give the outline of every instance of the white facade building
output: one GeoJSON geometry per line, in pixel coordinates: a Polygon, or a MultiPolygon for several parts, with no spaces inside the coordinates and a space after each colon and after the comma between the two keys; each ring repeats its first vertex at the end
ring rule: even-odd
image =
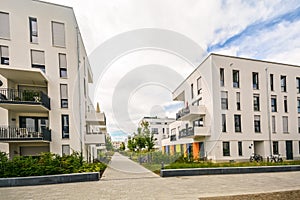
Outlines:
{"type": "Polygon", "coordinates": [[[0,88],[0,142],[6,143],[8,148],[10,157],[17,155],[35,155],[41,152],[48,151],[60,154],[69,154],[74,151],[82,152],[85,157],[89,155],[85,139],[87,134],[87,115],[94,108],[90,106],[88,94],[88,84],[93,83],[93,76],[76,20],[73,9],[69,7],[33,0],[1,0],[0,15],[0,54],[1,58],[0,69],[0,79],[3,84],[0,88]]]}
{"type": "Polygon", "coordinates": [[[169,124],[174,121],[175,121],[175,119],[166,117],[165,118],[161,118],[156,116],[154,117],[144,117],[140,120],[139,125],[140,128],[143,121],[147,121],[149,124],[149,128],[151,133],[153,133],[155,141],[155,144],[154,149],[158,149],[161,150],[162,145],[161,141],[164,139],[169,138],[169,124]]]}
{"type": "Polygon", "coordinates": [[[178,101],[183,101],[186,106],[176,114],[176,122],[170,124],[171,137],[162,141],[163,151],[170,154],[178,152],[198,158],[205,158],[217,161],[240,160],[248,160],[253,153],[259,154],[266,158],[271,155],[281,154],[284,159],[300,159],[300,67],[291,65],[250,59],[214,54],[210,54],[199,66],[173,93],[173,100],[178,101]]]}

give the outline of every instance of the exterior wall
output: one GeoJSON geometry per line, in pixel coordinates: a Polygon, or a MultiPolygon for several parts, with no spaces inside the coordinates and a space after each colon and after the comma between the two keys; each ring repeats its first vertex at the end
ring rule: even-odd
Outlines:
{"type": "MultiPolygon", "coordinates": [[[[92,82],[92,75],[83,43],[72,8],[43,2],[27,0],[20,1],[14,0],[2,0],[0,11],[9,13],[10,27],[10,39],[0,39],[0,45],[4,45],[9,46],[9,66],[4,66],[14,68],[31,69],[31,55],[30,50],[41,50],[45,52],[45,60],[46,76],[48,79],[47,89],[48,95],[51,99],[51,110],[45,114],[49,117],[49,127],[52,132],[52,142],[50,142],[50,151],[55,153],[62,154],[62,145],[70,145],[71,151],[83,151],[83,155],[86,155],[86,151],[83,138],[85,131],[85,117],[88,94],[88,89],[87,84],[92,82]],[[52,36],[51,21],[64,23],[65,27],[65,47],[57,47],[52,45],[52,36]],[[37,18],[38,34],[38,43],[31,43],[29,32],[29,17],[37,18]],[[58,53],[65,53],[67,58],[67,78],[60,78],[59,71],[59,62],[58,53]],[[60,84],[68,84],[68,108],[61,108],[60,103],[60,84]],[[69,114],[69,139],[62,139],[61,114],[69,114]]],[[[39,116],[39,113],[11,113],[11,115],[15,115],[17,120],[19,115],[39,116]]],[[[0,119],[0,123],[4,125],[11,122],[0,119]]],[[[1,114],[8,116],[3,109],[0,109],[1,114]]],[[[4,77],[0,77],[0,79],[5,81],[4,77]]]]}
{"type": "MultiPolygon", "coordinates": [[[[203,62],[173,93],[173,99],[184,102],[185,107],[191,107],[199,98],[203,99],[196,105],[205,105],[206,110],[203,127],[209,127],[209,134],[198,137],[194,135],[183,138],[178,138],[180,132],[176,131],[177,141],[172,141],[164,140],[162,143],[165,149],[172,145],[180,143],[183,144],[193,143],[193,153],[199,154],[199,146],[202,141],[204,143],[205,157],[217,161],[240,160],[248,160],[253,153],[261,154],[265,159],[274,152],[271,152],[273,141],[278,141],[279,154],[285,158],[286,156],[286,141],[292,141],[293,159],[300,159],[299,148],[300,135],[298,132],[298,119],[297,100],[300,96],[296,89],[296,77],[300,77],[300,71],[299,66],[294,66],[282,64],[249,59],[211,54],[203,62]],[[228,109],[225,110],[221,109],[221,91],[228,91],[228,109]],[[235,114],[241,115],[241,132],[235,132],[234,119],[235,114]],[[253,104],[253,94],[259,94],[260,100],[260,111],[254,111],[253,104]],[[261,132],[256,133],[254,129],[254,115],[260,115],[261,132]],[[280,75],[287,76],[287,92],[281,92],[280,79],[280,75]],[[233,88],[233,70],[239,70],[239,88],[233,88]],[[259,88],[253,90],[252,73],[255,72],[259,74],[259,88]],[[271,112],[271,95],[276,95],[277,99],[277,112],[271,112]],[[230,156],[223,156],[223,142],[230,142],[230,156]],[[225,77],[225,86],[220,86],[220,68],[224,68],[225,77]],[[288,132],[283,134],[283,116],[288,116],[288,132]],[[272,128],[272,116],[276,117],[276,132],[270,134],[269,128],[272,128]],[[222,114],[226,114],[226,132],[222,132],[222,114]],[[274,91],[270,91],[270,74],[274,74],[274,91]],[[240,92],[240,101],[241,109],[237,110],[236,92],[240,92]],[[200,76],[202,81],[200,94],[197,93],[197,80],[200,76]],[[285,97],[287,97],[287,102],[288,112],[285,113],[283,103],[285,97]],[[239,155],[238,148],[238,142],[242,142],[242,155],[239,155]],[[192,98],[191,91],[191,83],[194,87],[194,98],[192,98]]],[[[170,124],[170,132],[173,127],[185,125],[191,126],[193,122],[201,114],[190,117],[188,121],[177,121],[170,124]]],[[[199,158],[195,154],[194,158],[199,158]]]]}

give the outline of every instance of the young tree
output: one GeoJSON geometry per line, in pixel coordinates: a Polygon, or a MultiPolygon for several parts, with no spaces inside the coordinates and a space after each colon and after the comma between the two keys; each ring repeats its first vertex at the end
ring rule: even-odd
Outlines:
{"type": "Polygon", "coordinates": [[[120,150],[123,151],[125,150],[125,143],[123,141],[120,145],[120,150]]]}
{"type": "Polygon", "coordinates": [[[142,132],[144,136],[145,140],[145,146],[147,147],[147,151],[151,151],[154,147],[155,143],[154,134],[150,132],[149,126],[149,122],[145,121],[142,121],[141,125],[142,127],[142,132]]]}
{"type": "Polygon", "coordinates": [[[136,144],[134,136],[132,139],[129,135],[128,139],[128,143],[127,146],[130,151],[135,151],[136,148],[136,144]]]}

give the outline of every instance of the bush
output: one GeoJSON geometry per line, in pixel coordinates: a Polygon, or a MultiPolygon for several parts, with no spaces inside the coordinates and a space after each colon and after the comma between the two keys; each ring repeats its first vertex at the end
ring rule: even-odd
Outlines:
{"type": "Polygon", "coordinates": [[[70,155],[62,156],[56,154],[50,153],[43,153],[39,156],[17,156],[10,160],[9,161],[8,157],[6,153],[0,152],[0,178],[11,177],[41,176],[42,175],[67,174],[71,173],[86,172],[98,172],[103,173],[107,165],[100,162],[96,163],[88,163],[84,162],[80,154],[76,152],[70,155]]]}

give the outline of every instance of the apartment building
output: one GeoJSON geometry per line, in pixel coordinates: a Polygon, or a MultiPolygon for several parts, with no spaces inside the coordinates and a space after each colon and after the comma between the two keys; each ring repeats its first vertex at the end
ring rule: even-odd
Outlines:
{"type": "Polygon", "coordinates": [[[1,58],[0,69],[0,79],[2,83],[0,89],[0,142],[6,143],[11,158],[17,155],[35,155],[41,152],[52,152],[62,155],[71,153],[75,151],[82,152],[85,157],[89,154],[85,139],[88,137],[86,125],[91,121],[87,118],[92,108],[88,95],[88,84],[93,84],[93,75],[74,13],[73,8],[35,0],[1,0],[0,15],[0,54],[1,58]]]}
{"type": "Polygon", "coordinates": [[[149,123],[149,127],[151,134],[152,132],[154,136],[155,144],[154,149],[161,150],[162,144],[161,142],[162,140],[170,137],[169,132],[169,124],[174,121],[176,120],[172,118],[164,117],[165,118],[154,116],[156,117],[144,117],[140,120],[139,125],[140,128],[143,121],[147,121],[149,123]]]}
{"type": "Polygon", "coordinates": [[[300,159],[300,67],[293,65],[214,54],[210,54],[200,65],[173,93],[173,101],[183,101],[185,106],[176,115],[176,121],[170,124],[170,138],[162,141],[163,151],[171,154],[178,152],[191,156],[196,159],[201,158],[210,159],[214,161],[247,160],[254,153],[259,154],[266,158],[271,155],[281,154],[284,159],[300,159]]]}

